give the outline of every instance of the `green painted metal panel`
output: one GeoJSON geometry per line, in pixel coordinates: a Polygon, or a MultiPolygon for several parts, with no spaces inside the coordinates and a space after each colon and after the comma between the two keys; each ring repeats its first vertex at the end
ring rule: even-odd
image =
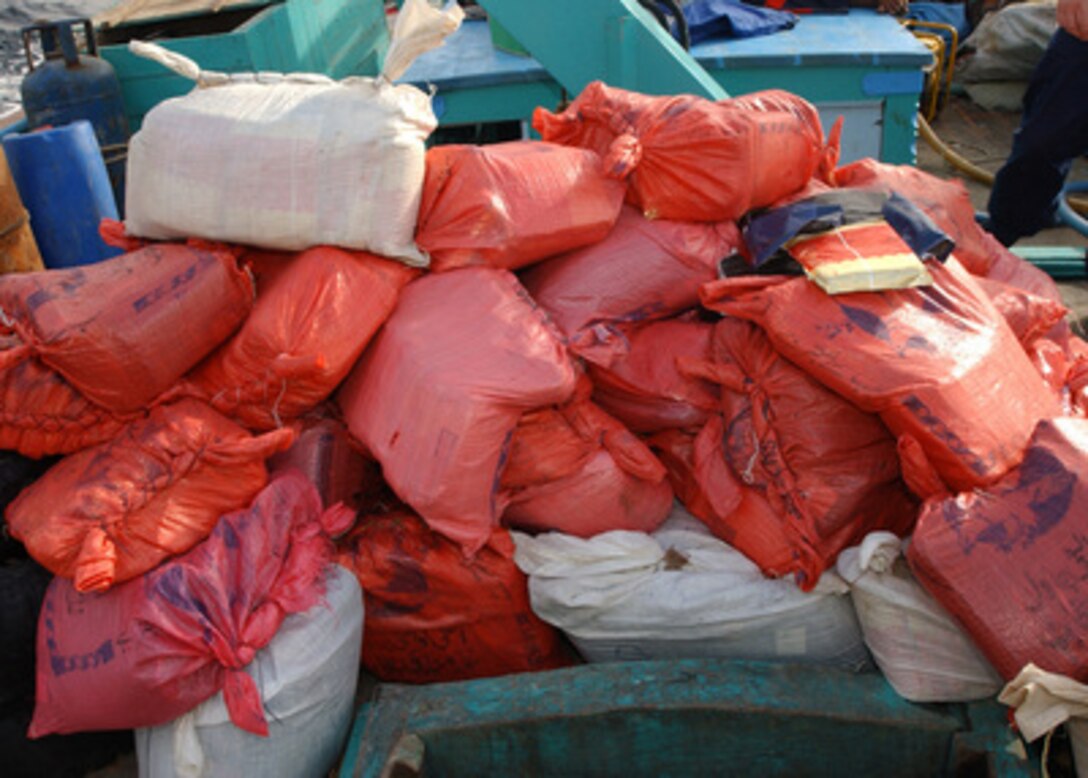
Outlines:
{"type": "MultiPolygon", "coordinates": [[[[204,69],[231,72],[273,71],[280,72],[320,72],[338,78],[354,75],[376,75],[388,47],[388,33],[382,0],[287,0],[263,8],[231,30],[209,34],[195,34],[157,40],[161,45],[191,58],[204,69]]],[[[130,126],[134,132],[138,129],[146,112],[162,100],[187,93],[192,87],[192,83],[171,73],[160,65],[132,55],[124,43],[101,46],[101,55],[114,66],[120,80],[130,126]]],[[[122,26],[112,31],[111,36],[124,31],[122,26]]],[[[190,18],[186,24],[191,28],[196,22],[190,18]]]]}
{"type": "Polygon", "coordinates": [[[1017,741],[996,702],[977,705],[915,705],[900,699],[879,673],[851,674],[808,666],[720,660],[680,660],[590,665],[558,671],[428,686],[381,685],[375,701],[361,707],[339,775],[375,777],[399,763],[424,775],[609,775],[640,776],[733,774],[780,776],[952,776],[964,762],[989,762],[996,776],[1030,775],[1029,760],[1015,757],[1017,741]]]}
{"type": "Polygon", "coordinates": [[[727,96],[721,88],[636,0],[552,0],[532,3],[521,0],[480,0],[480,4],[531,53],[534,58],[568,91],[576,95],[591,81],[602,80],[612,85],[651,94],[672,94],[691,93],[717,100],[727,96]]]}
{"type": "Polygon", "coordinates": [[[1088,277],[1088,258],[1086,258],[1086,251],[1083,247],[1063,246],[1013,246],[1011,250],[1020,257],[1030,262],[1041,269],[1053,278],[1059,280],[1076,280],[1088,277]]]}

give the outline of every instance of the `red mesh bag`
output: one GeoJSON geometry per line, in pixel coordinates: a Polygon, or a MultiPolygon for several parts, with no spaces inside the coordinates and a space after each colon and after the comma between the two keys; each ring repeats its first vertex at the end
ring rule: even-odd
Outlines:
{"type": "Polygon", "coordinates": [[[222,517],[206,540],[182,556],[170,560],[144,576],[99,595],[80,594],[67,579],[55,578],[46,595],[38,625],[36,705],[29,736],[156,726],[174,720],[221,690],[232,722],[247,732],[267,737],[268,729],[257,685],[244,669],[275,635],[285,617],[318,605],[325,591],[324,575],[335,552],[329,535],[344,531],[355,516],[342,507],[323,512],[315,489],[300,475],[294,474],[274,479],[247,507],[222,517]]]}
{"type": "Polygon", "coordinates": [[[920,582],[964,627],[1005,680],[1011,680],[1028,663],[1082,682],[1088,681],[1088,584],[1086,578],[1088,535],[1088,488],[1082,475],[1088,471],[1088,421],[1081,419],[1058,419],[1042,422],[1031,438],[1021,464],[990,487],[926,503],[908,549],[908,562],[920,582]]]}
{"type": "Polygon", "coordinates": [[[626,190],[625,183],[605,176],[601,159],[592,151],[539,142],[525,141],[480,146],[448,145],[429,148],[416,237],[419,247],[430,254],[432,271],[442,271],[471,264],[516,269],[545,258],[602,240],[616,223],[626,190]]]}
{"type": "Polygon", "coordinates": [[[621,328],[628,347],[627,353],[607,367],[589,363],[588,372],[593,384],[593,400],[634,432],[641,434],[676,428],[700,429],[719,407],[719,392],[714,384],[681,373],[677,366],[677,358],[707,359],[715,325],[689,317],[621,328]]]}
{"type": "Polygon", "coordinates": [[[253,304],[253,284],[249,275],[238,267],[233,253],[221,250],[160,243],[91,266],[0,276],[0,307],[9,319],[5,321],[46,365],[54,369],[90,400],[114,412],[131,412],[144,408],[227,338],[248,315],[253,304]]]}
{"type": "Polygon", "coordinates": [[[558,115],[537,107],[532,124],[545,140],[594,150],[604,158],[606,169],[619,176],[628,175],[628,200],[650,218],[713,222],[738,218],[750,210],[770,204],[804,187],[812,177],[830,172],[838,158],[838,131],[826,146],[817,108],[802,98],[780,90],[768,90],[716,102],[692,95],[648,96],[594,82],[589,84],[568,108],[558,115]]]}
{"type": "Polygon", "coordinates": [[[239,331],[197,369],[190,379],[190,389],[226,415],[255,430],[270,430],[298,417],[328,397],[344,379],[372,337],[394,309],[401,288],[417,274],[401,263],[360,252],[350,252],[330,247],[319,247],[282,258],[282,266],[273,273],[262,272],[256,305],[239,331]]]}
{"type": "Polygon", "coordinates": [[[586,538],[610,530],[652,531],[664,521],[672,507],[673,493],[665,477],[667,471],[642,441],[588,399],[591,386],[583,379],[574,400],[555,409],[537,411],[523,416],[514,432],[501,484],[509,503],[503,515],[504,524],[532,531],[557,531],[586,538]]]}
{"type": "Polygon", "coordinates": [[[699,305],[698,287],[717,278],[718,261],[737,249],[741,239],[734,223],[702,224],[647,220],[631,208],[624,208],[614,230],[602,242],[541,263],[521,274],[522,283],[568,337],[572,351],[593,362],[608,365],[628,350],[621,324],[666,318],[699,305]]]}
{"type": "Polygon", "coordinates": [[[58,373],[42,364],[18,338],[0,336],[0,449],[13,450],[33,458],[74,452],[110,439],[137,414],[114,414],[90,402],[58,373]]]}
{"type": "Polygon", "coordinates": [[[896,443],[878,417],[861,411],[805,374],[802,370],[779,356],[762,330],[747,322],[727,318],[717,324],[711,362],[689,366],[721,384],[723,420],[720,436],[702,442],[718,446],[747,500],[730,513],[717,516],[710,528],[773,576],[794,572],[802,589],[811,589],[842,549],[859,542],[869,532],[880,529],[908,535],[918,509],[900,479],[896,443]]]}
{"type": "Polygon", "coordinates": [[[573,663],[558,631],[535,616],[530,606],[526,577],[514,563],[514,544],[507,530],[497,529],[473,559],[466,559],[458,545],[429,530],[422,520],[409,512],[396,512],[385,515],[364,517],[346,539],[340,540],[340,563],[354,571],[365,593],[366,631],[361,660],[368,671],[386,682],[432,683],[553,669],[573,663]]]}
{"type": "Polygon", "coordinates": [[[878,413],[894,435],[914,437],[935,471],[953,491],[965,491],[994,481],[1019,462],[1025,445],[1038,420],[1058,415],[1062,409],[1026,355],[1009,326],[977,283],[953,258],[946,263],[926,263],[934,285],[910,289],[828,296],[804,278],[744,278],[715,282],[703,288],[707,307],[758,323],[766,331],[776,350],[811,376],[867,412],[878,413]]]}
{"type": "Polygon", "coordinates": [[[20,494],[5,512],[10,534],[24,543],[33,558],[59,576],[73,579],[77,591],[101,591],[146,572],[171,555],[186,551],[205,537],[223,514],[247,503],[268,482],[264,459],[293,442],[295,431],[286,428],[257,438],[200,402],[187,400],[154,408],[147,417],[130,423],[112,440],[68,456],[20,494]]]}
{"type": "Polygon", "coordinates": [[[350,431],[382,465],[383,476],[399,497],[422,516],[431,528],[460,543],[468,555],[487,543],[505,506],[498,486],[509,438],[523,412],[567,401],[575,389],[576,372],[558,333],[509,271],[489,268],[466,268],[423,277],[405,288],[397,308],[337,395],[350,431]]]}

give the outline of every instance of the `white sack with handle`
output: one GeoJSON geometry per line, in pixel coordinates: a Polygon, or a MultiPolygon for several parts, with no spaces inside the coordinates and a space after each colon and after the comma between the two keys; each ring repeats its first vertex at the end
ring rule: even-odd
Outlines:
{"type": "Polygon", "coordinates": [[[133,53],[152,59],[197,84],[190,93],[155,105],[130,143],[126,187],[126,231],[133,236],[162,240],[195,238],[240,243],[271,249],[297,251],[321,244],[368,251],[422,267],[429,261],[413,242],[425,168],[425,140],[437,125],[429,95],[411,85],[393,83],[419,55],[436,46],[458,27],[464,14],[455,3],[444,10],[431,7],[426,0],[407,0],[398,16],[382,74],[376,78],[350,77],[338,81],[320,74],[226,74],[201,70],[193,60],[153,44],[130,41],[133,53]]]}

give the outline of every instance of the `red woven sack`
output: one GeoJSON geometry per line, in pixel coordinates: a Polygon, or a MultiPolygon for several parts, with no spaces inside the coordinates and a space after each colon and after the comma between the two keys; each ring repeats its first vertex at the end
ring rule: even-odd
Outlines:
{"type": "Polygon", "coordinates": [[[516,269],[547,257],[600,241],[610,232],[618,217],[626,191],[625,183],[605,175],[601,158],[592,151],[539,142],[525,141],[482,146],[444,145],[427,150],[426,171],[416,237],[419,247],[430,254],[432,271],[442,271],[471,264],[516,269]]]}
{"type": "Polygon", "coordinates": [[[473,559],[467,559],[456,544],[429,530],[422,520],[408,511],[362,518],[354,530],[340,544],[340,563],[354,571],[365,593],[366,631],[362,654],[363,665],[378,678],[386,682],[433,683],[553,669],[573,663],[558,631],[535,616],[530,607],[526,576],[514,564],[514,544],[507,530],[497,529],[473,559]]]}
{"type": "Polygon", "coordinates": [[[555,409],[524,415],[513,435],[507,465],[500,484],[509,504],[501,517],[506,525],[532,531],[557,531],[586,538],[610,530],[653,531],[664,521],[672,506],[673,496],[664,467],[642,441],[588,399],[592,387],[584,378],[573,401],[555,409]]]}
{"type": "Polygon", "coordinates": [[[955,244],[955,256],[970,273],[1013,285],[1023,290],[1060,303],[1061,297],[1057,286],[1047,274],[1014,254],[1002,245],[975,220],[975,210],[966,187],[960,179],[942,179],[910,165],[893,165],[866,158],[834,170],[832,177],[835,185],[841,187],[872,187],[901,195],[926,213],[940,230],[949,236],[955,244]]]}
{"type": "Polygon", "coordinates": [[[72,578],[77,591],[100,591],[145,573],[169,556],[183,552],[205,538],[222,515],[248,503],[266,484],[265,458],[291,444],[295,431],[285,428],[257,438],[200,402],[185,399],[177,404],[155,407],[147,418],[130,422],[114,439],[71,455],[59,462],[8,506],[5,516],[12,536],[23,542],[34,559],[60,577],[72,578]]]}
{"type": "Polygon", "coordinates": [[[259,284],[256,306],[239,331],[191,375],[192,390],[221,412],[253,430],[271,430],[298,417],[328,397],[344,379],[372,337],[394,309],[400,290],[417,273],[401,263],[360,252],[349,252],[330,247],[317,247],[283,259],[283,268],[259,284]]]}
{"type": "Polygon", "coordinates": [[[114,414],[90,402],[55,371],[43,365],[17,337],[0,336],[0,449],[13,450],[32,458],[71,453],[110,439],[136,414],[114,414]]]}
{"type": "Polygon", "coordinates": [[[700,429],[719,406],[719,391],[714,384],[681,373],[677,367],[678,358],[707,359],[715,325],[688,317],[620,328],[628,347],[627,353],[607,367],[589,363],[588,373],[593,383],[593,400],[634,432],[641,434],[675,428],[700,429]]]}
{"type": "Polygon", "coordinates": [[[764,328],[776,350],[811,376],[867,412],[878,413],[894,435],[915,438],[936,471],[953,491],[965,491],[994,481],[1018,463],[1036,422],[1060,414],[1060,405],[1032,365],[1009,326],[977,283],[953,258],[944,263],[926,263],[935,284],[927,287],[829,297],[804,278],[746,278],[718,281],[703,288],[705,303],[715,310],[754,321],[764,328]]]}
{"type": "Polygon", "coordinates": [[[877,416],[863,412],[778,355],[761,329],[747,322],[726,318],[715,329],[712,362],[686,365],[722,385],[723,432],[715,441],[742,491],[755,493],[729,514],[718,515],[711,528],[762,567],[767,575],[795,574],[802,589],[810,590],[843,549],[858,542],[872,530],[888,530],[901,535],[909,533],[918,509],[900,479],[896,443],[877,416]]]}
{"type": "Polygon", "coordinates": [[[1088,681],[1088,562],[1084,553],[1088,542],[1088,488],[1082,475],[1088,471],[1088,421],[1081,419],[1057,419],[1041,423],[1029,442],[1022,464],[990,487],[941,500],[927,501],[908,549],[908,562],[920,582],[963,626],[1005,679],[1011,680],[1028,663],[1082,682],[1088,681]]]}
{"type": "Polygon", "coordinates": [[[47,592],[38,625],[36,707],[28,736],[155,726],[174,720],[221,690],[231,719],[236,726],[255,735],[269,735],[257,685],[245,669],[259,651],[269,643],[287,615],[302,612],[319,603],[324,593],[324,574],[334,554],[329,535],[344,531],[355,515],[341,507],[323,513],[316,490],[299,474],[277,477],[245,508],[223,516],[205,542],[141,577],[98,595],[79,594],[68,580],[56,577],[47,592]]]}
{"type": "Polygon", "coordinates": [[[524,285],[568,337],[572,351],[586,359],[606,366],[628,350],[620,324],[666,318],[699,305],[698,287],[716,278],[718,261],[733,252],[741,242],[736,225],[729,221],[712,225],[648,220],[629,207],[624,209],[614,230],[602,242],[546,261],[520,274],[524,285]]]}
{"type": "Polygon", "coordinates": [[[574,392],[576,374],[559,334],[509,271],[489,268],[465,268],[424,277],[405,288],[397,308],[339,392],[338,399],[349,429],[381,464],[384,477],[396,494],[422,516],[431,528],[460,543],[467,554],[473,554],[488,541],[505,506],[498,487],[508,440],[523,412],[563,402],[574,392]]]}
{"type": "Polygon", "coordinates": [[[804,187],[815,174],[828,174],[838,161],[838,135],[826,146],[817,108],[804,99],[781,90],[768,90],[716,102],[690,95],[660,97],[643,95],[592,81],[563,113],[555,114],[537,107],[532,124],[545,140],[594,150],[604,158],[606,169],[616,176],[628,176],[628,200],[648,217],[692,221],[718,221],[736,219],[752,209],[768,205],[804,187]]]}
{"type": "Polygon", "coordinates": [[[153,245],[100,263],[76,268],[0,276],[0,307],[11,320],[12,328],[44,363],[58,372],[87,398],[116,413],[142,410],[221,343],[238,327],[253,306],[253,285],[250,276],[238,267],[234,255],[227,251],[169,244],[153,245]]]}

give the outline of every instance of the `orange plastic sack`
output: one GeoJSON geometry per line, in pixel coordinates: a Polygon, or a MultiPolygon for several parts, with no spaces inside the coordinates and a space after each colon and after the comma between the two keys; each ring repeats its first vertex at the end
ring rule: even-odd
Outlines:
{"type": "Polygon", "coordinates": [[[366,627],[362,656],[363,665],[383,682],[432,683],[553,669],[573,664],[558,631],[535,616],[530,607],[526,576],[514,565],[514,543],[507,530],[497,529],[473,559],[466,559],[457,545],[429,530],[422,520],[407,511],[362,518],[346,539],[340,541],[340,563],[354,571],[365,593],[366,627]]]}
{"type": "Polygon", "coordinates": [[[237,328],[253,306],[253,285],[249,275],[238,267],[232,252],[165,244],[153,245],[94,265],[0,277],[0,305],[12,328],[44,363],[56,370],[88,399],[114,412],[130,412],[144,408],[222,342],[237,328]]]}
{"type": "MultiPolygon", "coordinates": [[[[647,444],[666,468],[667,476],[676,496],[689,512],[705,523],[720,537],[733,537],[735,533],[732,527],[722,523],[718,517],[731,515],[743,501],[745,494],[722,455],[722,440],[724,428],[720,414],[714,414],[699,433],[677,429],[664,430],[648,438],[647,444]]],[[[776,567],[786,570],[790,560],[786,555],[776,567]]]]}
{"type": "Polygon", "coordinates": [[[1013,285],[1023,290],[1060,303],[1062,298],[1056,285],[1045,272],[1013,254],[978,224],[975,218],[975,210],[966,187],[960,179],[943,179],[909,165],[893,165],[866,158],[836,169],[832,176],[835,185],[841,187],[873,187],[889,192],[895,192],[910,201],[928,215],[940,230],[947,234],[955,244],[955,256],[969,272],[1013,285]]]}
{"type": "Polygon", "coordinates": [[[525,415],[514,432],[507,465],[500,483],[509,503],[502,517],[506,525],[532,531],[555,531],[586,538],[610,530],[654,531],[668,515],[674,498],[663,466],[641,440],[589,400],[590,383],[583,379],[574,400],[555,409],[525,415]]]}
{"type": "Polygon", "coordinates": [[[994,481],[1019,462],[1030,434],[1039,420],[1059,415],[1061,407],[1029,360],[1009,326],[969,273],[952,257],[944,264],[927,262],[933,286],[830,297],[803,278],[745,278],[715,282],[703,288],[706,306],[730,315],[750,319],[765,328],[776,350],[817,380],[868,412],[878,413],[894,435],[915,437],[934,469],[953,491],[965,491],[994,481]]]}
{"type": "Polygon", "coordinates": [[[715,385],[701,379],[682,374],[676,366],[679,358],[708,359],[714,324],[688,317],[620,328],[628,345],[627,353],[607,367],[589,363],[588,373],[593,383],[593,400],[634,432],[644,434],[675,428],[700,429],[719,406],[719,391],[715,385]]]}
{"type": "Polygon", "coordinates": [[[908,562],[920,582],[962,625],[1005,680],[1013,679],[1028,662],[1080,681],[1088,681],[1088,587],[1085,551],[1088,540],[1088,491],[1083,473],[1088,472],[1088,421],[1081,419],[1055,419],[1041,423],[1028,444],[1022,463],[988,488],[926,503],[907,551],[908,562]]]}
{"type": "Polygon", "coordinates": [[[690,368],[721,384],[723,422],[720,438],[721,453],[748,499],[729,515],[719,515],[711,527],[719,533],[724,524],[729,542],[756,562],[770,576],[794,573],[801,588],[810,590],[842,549],[855,544],[871,531],[885,530],[908,535],[918,509],[901,480],[895,441],[877,416],[861,411],[779,356],[764,333],[752,323],[726,317],[715,329],[712,361],[701,364],[689,361],[690,368]]]}
{"type": "Polygon", "coordinates": [[[221,690],[231,722],[252,735],[269,736],[258,683],[268,689],[267,679],[253,678],[245,669],[276,634],[286,616],[320,606],[334,549],[330,536],[344,531],[355,516],[342,507],[323,512],[314,488],[297,474],[275,479],[249,503],[215,522],[209,538],[181,556],[170,560],[143,576],[101,594],[79,594],[69,581],[57,577],[49,587],[38,624],[36,705],[29,735],[36,738],[47,734],[157,726],[178,718],[221,690]]]}
{"type": "Polygon", "coordinates": [[[555,114],[537,107],[532,124],[545,140],[594,150],[604,158],[606,169],[616,176],[628,175],[628,201],[650,218],[711,222],[736,219],[751,209],[766,206],[802,188],[814,175],[830,173],[838,158],[838,131],[826,146],[817,108],[804,99],[781,90],[767,90],[717,102],[690,95],[660,97],[643,95],[592,81],[563,113],[555,114]]]}
{"type": "Polygon", "coordinates": [[[533,141],[521,141],[482,146],[448,145],[429,148],[426,158],[426,172],[416,238],[417,245],[431,255],[431,270],[440,271],[476,264],[515,269],[547,257],[603,240],[617,220],[627,188],[623,182],[605,176],[601,158],[592,151],[533,141]]]}
{"type": "Polygon", "coordinates": [[[488,541],[506,505],[498,487],[510,434],[525,411],[565,402],[575,390],[576,373],[559,334],[509,271],[489,268],[465,268],[424,277],[406,287],[392,316],[352,372],[337,397],[350,430],[382,465],[383,475],[396,494],[421,515],[431,528],[460,543],[466,555],[475,553],[488,541]]]}
{"type": "Polygon", "coordinates": [[[288,428],[256,438],[199,401],[185,400],[153,409],[147,418],[131,422],[111,441],[68,456],[27,489],[7,509],[6,518],[11,535],[24,543],[32,557],[57,575],[73,579],[76,591],[101,591],[146,572],[169,556],[186,551],[205,537],[223,514],[246,504],[267,482],[265,458],[290,445],[296,434],[288,428]]]}
{"type": "Polygon", "coordinates": [[[417,273],[403,264],[361,252],[349,252],[331,247],[319,247],[283,258],[283,267],[273,275],[263,275],[255,307],[239,331],[192,374],[190,390],[227,416],[254,430],[271,430],[295,419],[328,397],[344,379],[372,337],[393,310],[400,291],[417,273]]]}
{"type": "Polygon", "coordinates": [[[1027,347],[1039,338],[1052,332],[1056,325],[1063,323],[1069,310],[1059,301],[1036,295],[1010,284],[984,277],[977,278],[980,286],[994,304],[1022,345],[1027,347]]]}
{"type": "Polygon", "coordinates": [[[271,457],[267,463],[271,475],[292,470],[300,471],[316,488],[326,507],[342,503],[355,510],[365,509],[385,491],[379,467],[376,462],[366,457],[343,423],[335,418],[320,416],[303,420],[296,440],[288,449],[271,457]]]}
{"type": "Polygon", "coordinates": [[[13,450],[32,458],[71,453],[110,439],[130,420],[139,414],[114,414],[90,402],[54,370],[43,365],[17,337],[0,336],[0,449],[13,450]]]}
{"type": "Polygon", "coordinates": [[[635,209],[624,208],[614,229],[602,242],[543,262],[521,274],[522,282],[539,305],[545,309],[569,338],[572,351],[589,360],[606,366],[627,352],[627,344],[619,324],[666,318],[699,305],[698,287],[716,278],[718,261],[738,249],[741,237],[734,223],[703,224],[645,220],[635,209]]]}

